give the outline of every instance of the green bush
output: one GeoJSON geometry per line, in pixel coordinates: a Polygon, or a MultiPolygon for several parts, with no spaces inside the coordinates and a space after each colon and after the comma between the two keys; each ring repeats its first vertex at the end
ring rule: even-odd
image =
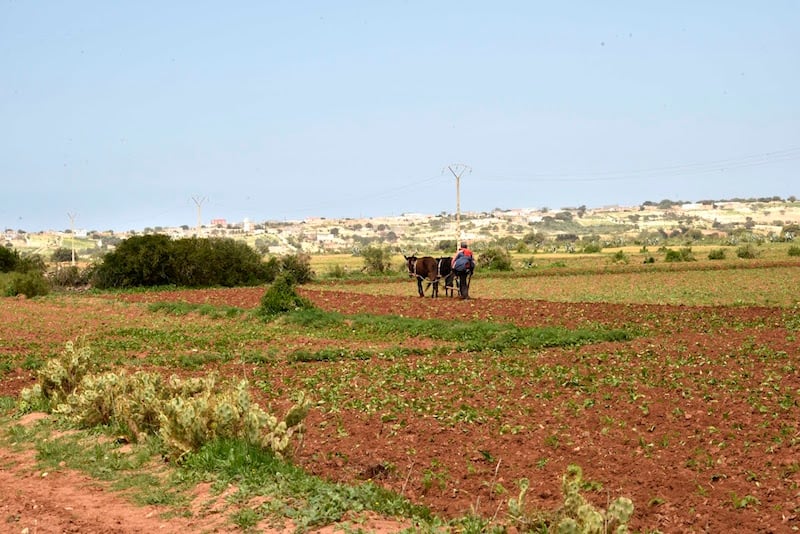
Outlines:
{"type": "Polygon", "coordinates": [[[620,263],[625,264],[629,263],[629,259],[627,254],[623,250],[619,250],[613,254],[611,258],[612,263],[620,263]]]}
{"type": "Polygon", "coordinates": [[[264,264],[264,281],[267,283],[272,283],[279,276],[281,268],[281,263],[278,258],[273,256],[267,260],[264,264]]]}
{"type": "Polygon", "coordinates": [[[726,255],[726,253],[724,249],[713,249],[708,253],[708,258],[711,260],[720,260],[725,259],[726,255]]]}
{"type": "Polygon", "coordinates": [[[133,236],[121,242],[114,251],[110,252],[104,256],[102,262],[95,271],[92,282],[94,286],[101,289],[167,285],[174,282],[175,276],[173,272],[172,247],[170,238],[165,235],[155,235],[133,236]]]}
{"type": "MultiPolygon", "coordinates": [[[[71,262],[73,259],[73,252],[71,248],[60,247],[53,251],[50,257],[51,261],[56,262],[71,262]]],[[[74,257],[77,262],[78,258],[77,252],[74,257]]]]}
{"type": "Polygon", "coordinates": [[[389,272],[391,268],[391,254],[388,249],[371,246],[360,251],[364,261],[364,272],[371,274],[384,274],[389,272]]]}
{"type": "Polygon", "coordinates": [[[788,255],[793,257],[800,256],[800,246],[794,246],[794,245],[789,247],[788,251],[788,255]]]}
{"type": "Polygon", "coordinates": [[[347,269],[339,264],[335,264],[328,267],[326,274],[327,278],[341,279],[347,276],[347,269]]]}
{"type": "Polygon", "coordinates": [[[598,243],[594,242],[588,244],[583,247],[583,253],[598,253],[602,251],[602,246],[598,243]]]}
{"type": "Polygon", "coordinates": [[[670,249],[665,249],[665,262],[683,262],[696,261],[696,258],[694,256],[690,247],[685,247],[678,250],[670,249]]]}
{"type": "Polygon", "coordinates": [[[752,259],[757,258],[759,254],[757,250],[753,245],[748,243],[737,248],[736,253],[737,257],[743,259],[752,259]]]}
{"type": "Polygon", "coordinates": [[[9,272],[14,271],[19,258],[19,255],[17,251],[10,248],[4,246],[0,246],[0,272],[9,272]]]}
{"type": "Polygon", "coordinates": [[[310,257],[306,254],[295,254],[285,256],[281,258],[281,264],[280,275],[288,279],[291,283],[300,285],[312,281],[314,277],[314,273],[310,265],[310,257]]]}
{"type": "Polygon", "coordinates": [[[269,318],[279,314],[300,309],[313,308],[313,305],[308,300],[301,297],[296,293],[293,282],[287,277],[282,275],[277,278],[270,286],[260,300],[260,306],[257,312],[264,317],[269,318]]]}
{"type": "Polygon", "coordinates": [[[286,454],[293,436],[304,431],[303,422],[311,404],[302,391],[282,420],[266,412],[251,400],[247,380],[240,381],[235,387],[217,387],[215,375],[183,380],[173,376],[165,382],[159,374],[142,372],[129,375],[124,371],[94,374],[90,372],[95,366],[89,346],[77,348],[70,341],[59,358],[49,360],[37,374],[39,383],[22,391],[17,407],[22,413],[34,409],[48,409],[71,425],[81,428],[116,425],[125,432],[127,437],[140,441],[150,434],[159,436],[170,453],[179,461],[188,452],[197,450],[206,443],[219,439],[238,439],[271,451],[280,457],[286,454]]]}
{"type": "Polygon", "coordinates": [[[625,534],[629,532],[628,523],[634,511],[634,504],[629,498],[619,497],[610,503],[607,510],[595,507],[580,492],[585,487],[581,467],[570,464],[562,478],[562,490],[564,502],[561,508],[554,513],[549,514],[541,512],[530,514],[525,511],[525,500],[530,482],[526,479],[519,480],[520,494],[508,501],[509,518],[518,531],[555,532],[567,534],[608,533],[625,534]]]}
{"type": "Polygon", "coordinates": [[[38,254],[27,254],[20,257],[19,258],[14,269],[16,272],[23,273],[39,273],[43,274],[46,270],[46,265],[44,259],[38,254]]]}
{"type": "Polygon", "coordinates": [[[29,298],[37,296],[47,295],[50,290],[50,284],[41,272],[32,271],[23,273],[15,272],[6,278],[5,287],[2,293],[6,296],[13,296],[24,295],[29,298]]]}
{"type": "Polygon", "coordinates": [[[84,376],[94,369],[93,353],[88,345],[80,344],[76,347],[75,343],[70,341],[66,343],[65,348],[58,357],[49,359],[36,373],[37,383],[32,389],[23,389],[17,409],[25,413],[36,407],[47,406],[54,406],[64,402],[76,389],[84,376]]]}
{"type": "Polygon", "coordinates": [[[511,257],[508,251],[502,248],[496,247],[488,249],[480,254],[475,264],[482,269],[500,271],[512,271],[512,266],[511,257]]]}
{"type": "Polygon", "coordinates": [[[131,237],[121,242],[116,250],[105,255],[102,261],[93,271],[92,282],[99,289],[173,285],[185,287],[193,287],[257,285],[274,279],[277,264],[264,263],[259,254],[245,243],[228,238],[189,238],[172,241],[168,236],[156,234],[131,237]]]}
{"type": "Polygon", "coordinates": [[[259,254],[245,243],[227,238],[217,238],[203,239],[194,237],[171,242],[170,260],[173,265],[166,270],[174,277],[168,283],[180,286],[197,287],[219,286],[230,287],[246,285],[256,285],[265,281],[266,268],[259,254]]]}

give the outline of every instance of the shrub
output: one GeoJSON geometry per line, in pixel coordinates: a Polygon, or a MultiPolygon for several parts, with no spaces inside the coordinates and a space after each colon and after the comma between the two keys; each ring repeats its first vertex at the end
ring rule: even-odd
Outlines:
{"type": "Polygon", "coordinates": [[[46,270],[46,265],[44,259],[38,254],[27,254],[18,258],[18,260],[14,269],[16,272],[23,273],[44,273],[46,270]]]}
{"type": "Polygon", "coordinates": [[[614,263],[621,263],[625,264],[629,263],[629,259],[627,255],[621,250],[619,250],[613,254],[610,260],[614,263]]]}
{"type": "Polygon", "coordinates": [[[66,349],[59,358],[50,360],[38,374],[41,383],[22,391],[18,405],[21,412],[40,407],[52,408],[52,412],[71,425],[83,428],[105,425],[118,425],[130,439],[142,440],[149,435],[159,435],[170,454],[179,460],[188,452],[197,450],[207,442],[219,439],[238,439],[272,451],[280,458],[287,453],[292,436],[304,432],[303,423],[311,403],[302,392],[298,394],[295,403],[281,420],[265,411],[251,400],[247,380],[240,381],[235,387],[217,387],[215,375],[183,380],[173,376],[166,383],[159,374],[138,372],[133,375],[109,372],[97,375],[89,373],[92,364],[89,347],[77,349],[69,342],[66,349]]]}
{"type": "MultiPolygon", "coordinates": [[[[170,451],[177,454],[179,459],[189,452],[197,450],[204,444],[216,439],[237,438],[271,451],[281,458],[287,453],[292,435],[304,432],[303,421],[307,414],[310,403],[302,393],[282,421],[265,411],[250,398],[247,380],[242,380],[235,387],[218,391],[215,387],[215,376],[191,380],[200,381],[200,389],[189,396],[173,394],[162,406],[162,411],[159,416],[159,434],[170,451]]],[[[170,390],[174,392],[181,389],[181,381],[173,376],[170,380],[170,390]]]]}
{"type": "Polygon", "coordinates": [[[254,285],[269,281],[272,274],[269,263],[265,264],[258,253],[245,243],[228,238],[215,238],[203,239],[194,237],[172,241],[168,236],[156,234],[131,237],[121,242],[116,250],[107,254],[93,272],[92,282],[98,289],[171,285],[194,287],[254,285]]]}
{"type": "Polygon", "coordinates": [[[335,264],[328,267],[326,274],[327,277],[337,279],[341,279],[347,277],[347,272],[346,268],[338,264],[335,264]]]}
{"type": "MultiPolygon", "coordinates": [[[[71,262],[73,258],[73,252],[71,248],[61,247],[52,252],[50,259],[54,262],[71,262]]],[[[76,252],[74,259],[78,261],[78,256],[76,252]]]]}
{"type": "Polygon", "coordinates": [[[33,389],[23,389],[18,407],[19,411],[26,412],[37,406],[55,406],[66,401],[69,395],[73,393],[83,378],[93,369],[92,352],[88,345],[75,346],[74,342],[70,341],[66,343],[65,348],[57,358],[51,358],[36,372],[37,382],[33,389]]]}
{"type": "Polygon", "coordinates": [[[360,251],[364,261],[364,271],[370,274],[384,274],[390,271],[391,267],[391,255],[389,251],[383,248],[370,246],[360,251]]]}
{"type": "Polygon", "coordinates": [[[279,314],[298,309],[313,308],[313,306],[308,300],[301,297],[296,293],[293,282],[286,276],[279,276],[271,285],[262,297],[258,311],[260,315],[269,318],[279,314]]]}
{"type": "Polygon", "coordinates": [[[17,251],[4,246],[0,246],[0,272],[10,272],[14,270],[18,261],[19,255],[17,251]]]}
{"type": "Polygon", "coordinates": [[[203,239],[194,237],[172,241],[169,261],[172,265],[165,270],[171,274],[172,278],[168,283],[180,286],[195,287],[219,286],[230,287],[259,284],[265,281],[266,267],[259,254],[245,243],[228,238],[215,238],[203,239]]]}
{"type": "Polygon", "coordinates": [[[665,249],[665,262],[681,262],[696,261],[690,247],[685,247],[678,250],[670,249],[665,249]]]}
{"type": "Polygon", "coordinates": [[[599,243],[593,242],[595,243],[590,243],[584,246],[583,249],[583,253],[598,253],[602,251],[602,247],[599,243]]]}
{"type": "Polygon", "coordinates": [[[35,272],[22,273],[16,272],[12,274],[7,278],[6,285],[3,292],[5,296],[11,296],[24,295],[29,298],[37,296],[47,295],[50,290],[50,285],[41,272],[35,272]]]}
{"type": "Polygon", "coordinates": [[[584,485],[581,467],[571,464],[562,478],[562,491],[565,501],[559,510],[549,516],[541,512],[530,515],[525,512],[525,500],[529,484],[527,478],[519,481],[520,491],[519,496],[508,501],[509,516],[512,523],[520,531],[572,533],[611,533],[624,534],[629,532],[627,524],[634,511],[634,506],[630,498],[620,497],[611,502],[607,510],[597,508],[587,501],[580,492],[584,485]]]}
{"type": "Polygon", "coordinates": [[[800,256],[800,246],[790,246],[788,250],[788,255],[791,256],[800,256]]]}
{"type": "Polygon", "coordinates": [[[753,245],[748,243],[737,248],[736,253],[737,257],[743,259],[752,259],[757,258],[758,252],[753,245]]]}
{"type": "Polygon", "coordinates": [[[313,280],[314,273],[310,265],[310,257],[306,254],[285,255],[281,260],[281,264],[280,275],[288,279],[293,284],[304,284],[313,280]]]}
{"type": "Polygon", "coordinates": [[[70,265],[71,266],[60,266],[53,272],[49,276],[50,281],[54,286],[63,287],[79,287],[88,285],[91,277],[91,268],[81,269],[79,267],[70,265]]]}
{"type": "Polygon", "coordinates": [[[267,283],[272,283],[279,276],[281,268],[281,263],[277,257],[272,257],[264,263],[264,281],[267,283]]]}
{"type": "Polygon", "coordinates": [[[726,255],[726,253],[724,249],[713,249],[708,253],[708,258],[711,260],[720,260],[725,259],[726,255]]]}
{"type": "Polygon", "coordinates": [[[154,235],[134,236],[121,242],[115,250],[105,255],[101,263],[95,271],[92,282],[94,286],[102,289],[109,288],[124,288],[128,287],[168,285],[174,281],[175,277],[171,271],[172,267],[172,247],[168,236],[157,234],[154,235]]]}
{"type": "Polygon", "coordinates": [[[511,256],[507,250],[497,247],[486,249],[477,259],[476,265],[483,269],[501,271],[511,271],[512,269],[511,256]]]}

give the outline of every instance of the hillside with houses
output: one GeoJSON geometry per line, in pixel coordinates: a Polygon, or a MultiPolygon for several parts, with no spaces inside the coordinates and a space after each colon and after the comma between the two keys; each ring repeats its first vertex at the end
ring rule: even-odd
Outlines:
{"type": "Polygon", "coordinates": [[[692,202],[665,201],[644,203],[638,206],[575,207],[558,209],[538,208],[496,209],[490,212],[462,212],[458,218],[455,213],[426,214],[412,213],[389,217],[327,219],[314,218],[292,221],[250,221],[233,222],[217,218],[208,225],[191,227],[187,225],[171,228],[157,227],[122,233],[104,232],[86,229],[29,233],[22,229],[4,229],[4,246],[14,248],[23,253],[38,253],[47,256],[48,252],[60,248],[74,249],[84,259],[101,255],[128,236],[155,233],[167,234],[174,238],[191,237],[228,237],[245,241],[263,254],[278,255],[302,252],[312,254],[337,253],[356,253],[366,246],[383,246],[399,251],[421,251],[448,250],[454,247],[458,233],[477,249],[490,246],[544,248],[548,250],[569,249],[576,243],[596,242],[606,247],[639,244],[654,245],[670,240],[685,243],[699,242],[793,240],[800,224],[800,204],[794,196],[787,199],[771,198],[692,202]]]}

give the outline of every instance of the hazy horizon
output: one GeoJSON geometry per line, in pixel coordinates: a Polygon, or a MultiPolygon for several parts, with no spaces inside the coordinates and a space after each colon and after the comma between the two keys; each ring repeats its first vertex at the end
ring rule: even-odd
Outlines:
{"type": "Polygon", "coordinates": [[[455,177],[446,167],[459,163],[461,211],[485,212],[495,208],[636,205],[649,201],[796,195],[800,157],[800,3],[782,0],[761,4],[736,0],[720,5],[681,1],[664,4],[572,2],[549,4],[515,1],[489,5],[482,2],[337,2],[201,4],[185,2],[123,4],[80,1],[64,3],[4,2],[0,7],[0,188],[0,225],[33,231],[70,228],[72,216],[76,228],[112,231],[197,224],[196,200],[201,200],[203,220],[298,220],[313,216],[338,219],[456,211],[455,177]]]}

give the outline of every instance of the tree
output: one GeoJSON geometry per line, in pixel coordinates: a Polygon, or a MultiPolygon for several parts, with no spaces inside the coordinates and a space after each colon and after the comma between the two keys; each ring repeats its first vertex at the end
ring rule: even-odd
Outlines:
{"type": "MultiPolygon", "coordinates": [[[[59,247],[52,253],[51,257],[51,261],[56,262],[72,262],[72,250],[68,248],[63,247],[59,247]]],[[[76,261],[78,258],[77,253],[75,257],[76,261]]]]}
{"type": "Polygon", "coordinates": [[[0,247],[0,272],[10,272],[14,270],[16,266],[19,259],[19,255],[17,251],[10,249],[6,247],[0,247]]]}
{"type": "Polygon", "coordinates": [[[93,281],[97,288],[175,285],[187,287],[194,287],[255,285],[273,279],[267,264],[262,261],[260,254],[246,244],[229,238],[215,238],[205,239],[194,237],[173,241],[167,236],[159,234],[130,237],[121,243],[115,251],[107,254],[94,272],[93,281]]]}
{"type": "Polygon", "coordinates": [[[545,236],[542,234],[534,231],[525,234],[522,238],[523,242],[528,245],[541,245],[545,240],[545,236]]]}
{"type": "Polygon", "coordinates": [[[312,281],[315,276],[310,264],[310,256],[301,253],[299,254],[283,256],[280,261],[281,267],[280,271],[282,276],[286,277],[292,284],[303,284],[312,281]]]}
{"type": "Polygon", "coordinates": [[[457,242],[453,240],[440,240],[434,248],[441,251],[450,252],[457,250],[458,246],[457,242]]]}
{"type": "Polygon", "coordinates": [[[171,257],[172,249],[169,237],[161,234],[150,234],[141,236],[133,236],[121,242],[115,251],[111,252],[104,256],[102,264],[98,266],[93,278],[94,285],[99,288],[150,286],[166,285],[174,280],[171,257]]]}
{"type": "Polygon", "coordinates": [[[361,254],[364,260],[364,271],[371,274],[383,274],[389,271],[391,266],[391,254],[387,249],[383,248],[370,246],[362,250],[361,254]]]}
{"type": "Polygon", "coordinates": [[[511,257],[507,249],[497,247],[493,247],[482,253],[477,259],[477,266],[482,269],[501,271],[512,271],[511,257]]]}

